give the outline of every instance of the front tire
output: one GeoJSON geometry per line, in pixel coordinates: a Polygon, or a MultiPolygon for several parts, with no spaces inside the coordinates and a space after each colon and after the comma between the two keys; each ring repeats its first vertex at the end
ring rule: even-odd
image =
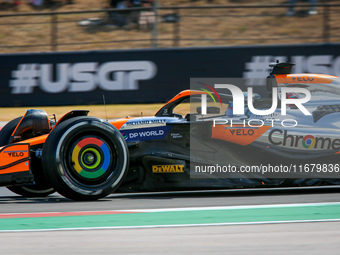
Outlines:
{"type": "Polygon", "coordinates": [[[47,185],[37,184],[39,183],[36,183],[32,184],[25,184],[18,186],[7,186],[7,190],[8,189],[13,192],[24,197],[30,198],[39,197],[45,197],[49,195],[54,193],[55,191],[54,189],[47,185]]]}
{"type": "Polygon", "coordinates": [[[94,200],[105,197],[117,189],[123,180],[128,168],[128,161],[129,159],[127,146],[123,137],[117,129],[109,123],[105,122],[100,119],[92,117],[76,117],[59,124],[49,135],[44,145],[42,157],[42,162],[44,173],[47,178],[56,191],[68,198],[75,200],[94,200]]]}

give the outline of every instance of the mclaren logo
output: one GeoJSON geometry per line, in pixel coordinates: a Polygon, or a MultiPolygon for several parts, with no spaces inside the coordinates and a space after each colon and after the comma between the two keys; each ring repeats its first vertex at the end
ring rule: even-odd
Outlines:
{"type": "Polygon", "coordinates": [[[184,171],[184,165],[153,165],[152,168],[152,172],[155,173],[183,173],[184,171]]]}

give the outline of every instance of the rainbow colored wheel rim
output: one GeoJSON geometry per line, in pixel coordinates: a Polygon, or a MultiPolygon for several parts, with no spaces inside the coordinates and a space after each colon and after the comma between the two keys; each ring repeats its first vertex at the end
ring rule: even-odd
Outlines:
{"type": "Polygon", "coordinates": [[[110,166],[112,156],[109,147],[105,141],[98,137],[88,137],[81,139],[77,140],[72,147],[70,154],[71,159],[73,168],[78,175],[83,178],[93,180],[104,176],[107,172],[110,166]]]}

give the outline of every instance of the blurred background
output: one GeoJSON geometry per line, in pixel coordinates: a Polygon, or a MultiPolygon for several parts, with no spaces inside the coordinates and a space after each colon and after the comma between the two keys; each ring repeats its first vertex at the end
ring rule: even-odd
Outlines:
{"type": "Polygon", "coordinates": [[[293,73],[322,73],[340,76],[340,1],[324,0],[256,0],[74,0],[28,0],[24,1],[0,0],[0,107],[9,107],[79,105],[103,104],[104,96],[107,104],[164,103],[182,90],[190,88],[190,78],[199,77],[223,77],[248,79],[243,89],[249,86],[255,87],[254,92],[266,97],[265,80],[270,71],[269,63],[276,61],[290,61],[296,64],[293,69],[293,73]]]}
{"type": "Polygon", "coordinates": [[[340,1],[325,0],[321,1],[311,1],[273,0],[269,1],[247,0],[170,0],[122,1],[102,0],[98,1],[88,0],[45,0],[21,1],[3,0],[0,4],[0,53],[22,52],[61,51],[110,49],[182,47],[273,44],[310,43],[338,42],[340,38],[340,1]],[[296,5],[293,9],[287,5],[296,5]]]}

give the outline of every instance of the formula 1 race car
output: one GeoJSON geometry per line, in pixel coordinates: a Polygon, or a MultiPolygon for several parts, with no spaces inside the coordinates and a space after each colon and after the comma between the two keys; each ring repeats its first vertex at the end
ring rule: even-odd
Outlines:
{"type": "Polygon", "coordinates": [[[77,110],[69,112],[57,121],[55,117],[51,118],[42,110],[30,109],[22,116],[11,121],[0,130],[0,164],[0,184],[18,194],[28,197],[46,196],[56,191],[65,197],[75,200],[95,200],[104,197],[117,190],[122,192],[225,188],[294,186],[340,184],[339,172],[340,134],[340,103],[336,101],[340,93],[340,79],[335,76],[316,74],[290,74],[292,63],[274,63],[272,72],[267,79],[267,88],[272,98],[262,99],[257,95],[248,95],[242,115],[236,111],[238,105],[231,94],[211,93],[205,90],[190,90],[182,91],[167,103],[152,117],[123,118],[109,122],[95,117],[88,116],[88,111],[77,110]],[[254,171],[239,171],[242,167],[261,166],[266,165],[270,166],[278,165],[295,169],[295,173],[304,171],[305,175],[264,175],[254,171]],[[237,174],[230,173],[211,178],[211,166],[207,172],[207,166],[225,165],[236,169],[237,174]],[[203,94],[219,98],[220,106],[207,106],[202,103],[203,94]],[[300,91],[281,93],[286,88],[304,88],[312,94],[311,101],[307,94],[301,95],[300,91]],[[271,113],[260,115],[250,109],[275,109],[271,113]],[[186,115],[175,113],[180,106],[190,107],[186,115]],[[286,113],[285,117],[294,125],[289,125],[280,118],[283,108],[286,113]],[[194,178],[191,174],[197,170],[203,170],[194,178]],[[331,175],[322,175],[331,168],[331,175]],[[303,107],[312,115],[304,114],[303,107]],[[293,99],[305,102],[303,106],[293,99]]]}

